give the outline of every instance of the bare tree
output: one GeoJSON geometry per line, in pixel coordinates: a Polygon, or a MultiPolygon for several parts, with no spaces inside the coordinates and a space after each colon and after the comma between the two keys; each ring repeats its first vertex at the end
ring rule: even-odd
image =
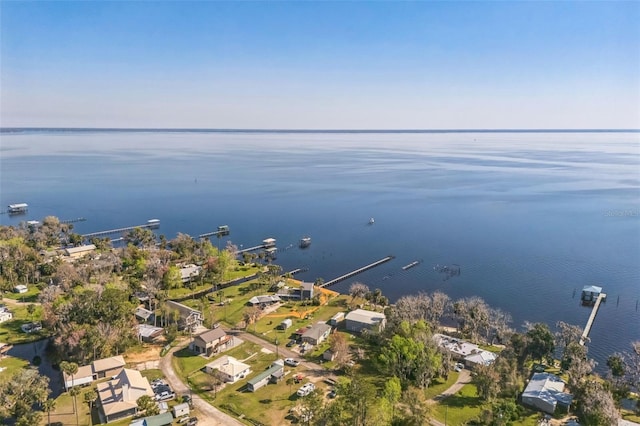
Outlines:
{"type": "Polygon", "coordinates": [[[352,301],[357,298],[363,298],[370,292],[369,287],[364,284],[360,282],[354,282],[349,288],[349,293],[352,297],[352,301]]]}

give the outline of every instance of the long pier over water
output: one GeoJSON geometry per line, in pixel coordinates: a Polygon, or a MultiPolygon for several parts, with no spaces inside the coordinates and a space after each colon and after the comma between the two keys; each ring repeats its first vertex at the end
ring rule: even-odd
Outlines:
{"type": "Polygon", "coordinates": [[[94,237],[98,237],[111,235],[116,234],[122,234],[133,230],[137,228],[141,228],[156,229],[160,227],[160,221],[156,219],[152,219],[145,224],[127,227],[107,230],[90,233],[82,235],[83,239],[89,239],[94,237]]]}
{"type": "Polygon", "coordinates": [[[592,311],[580,339],[580,345],[584,345],[594,321],[600,305],[602,301],[606,298],[606,293],[600,293],[597,298],[592,309],[592,311]]]}
{"type": "Polygon", "coordinates": [[[332,280],[323,283],[320,287],[327,287],[349,278],[370,269],[380,265],[389,261],[396,257],[390,254],[389,256],[372,263],[360,268],[338,277],[332,280]]]}

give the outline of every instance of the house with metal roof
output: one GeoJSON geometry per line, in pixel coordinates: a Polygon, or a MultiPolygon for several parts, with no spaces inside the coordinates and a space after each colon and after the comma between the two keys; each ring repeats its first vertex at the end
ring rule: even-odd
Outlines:
{"type": "Polygon", "coordinates": [[[140,341],[147,342],[152,342],[163,335],[165,329],[147,324],[138,324],[137,327],[138,337],[140,341]]]}
{"type": "Polygon", "coordinates": [[[250,299],[247,303],[252,306],[261,305],[270,305],[281,302],[282,300],[279,296],[275,295],[261,295],[259,296],[255,296],[250,299]]]}
{"type": "Polygon", "coordinates": [[[366,329],[369,330],[382,330],[386,325],[386,316],[382,313],[361,309],[357,309],[350,312],[345,316],[346,327],[347,331],[360,332],[366,329]]]}
{"type": "Polygon", "coordinates": [[[84,245],[76,247],[66,248],[64,251],[65,255],[72,259],[77,259],[82,257],[96,250],[96,246],[93,244],[87,244],[89,245],[84,245]]]}
{"type": "Polygon", "coordinates": [[[556,375],[549,373],[534,373],[530,380],[521,397],[522,404],[532,407],[550,414],[554,413],[558,405],[569,407],[572,401],[573,396],[571,394],[564,392],[565,382],[556,375]]]}
{"type": "Polygon", "coordinates": [[[273,365],[265,371],[260,373],[254,377],[247,381],[247,388],[250,392],[254,392],[260,388],[271,382],[272,383],[276,383],[284,377],[284,361],[280,359],[271,364],[273,365]]]}

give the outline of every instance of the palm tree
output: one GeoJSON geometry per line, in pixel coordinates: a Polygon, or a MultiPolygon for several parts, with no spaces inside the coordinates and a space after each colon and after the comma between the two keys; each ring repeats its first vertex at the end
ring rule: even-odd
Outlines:
{"type": "Polygon", "coordinates": [[[84,401],[89,403],[89,405],[90,411],[89,409],[90,424],[92,424],[92,409],[94,401],[96,400],[98,396],[96,391],[95,389],[91,389],[85,393],[84,396],[84,401]]]}
{"type": "Polygon", "coordinates": [[[78,418],[77,401],[77,397],[80,393],[81,392],[79,388],[77,387],[72,387],[69,391],[70,396],[74,397],[73,398],[73,405],[76,418],[76,426],[78,426],[79,423],[78,418]]]}
{"type": "Polygon", "coordinates": [[[43,408],[46,413],[47,411],[48,420],[47,424],[50,426],[51,422],[50,421],[50,412],[54,410],[56,405],[56,400],[54,399],[48,399],[43,402],[43,408]]]}
{"type": "MultiPolygon", "coordinates": [[[[63,361],[60,363],[60,367],[63,372],[71,376],[71,387],[74,387],[75,383],[74,382],[74,376],[78,371],[78,364],[74,362],[71,362],[63,361]]],[[[65,381],[65,387],[68,391],[68,387],[66,385],[66,379],[65,381]]]]}

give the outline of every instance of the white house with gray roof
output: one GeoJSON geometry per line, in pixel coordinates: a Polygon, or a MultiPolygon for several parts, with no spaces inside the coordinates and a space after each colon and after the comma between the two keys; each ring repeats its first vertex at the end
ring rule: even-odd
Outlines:
{"type": "Polygon", "coordinates": [[[565,407],[569,407],[572,401],[573,396],[571,394],[564,392],[565,382],[556,375],[549,373],[535,373],[531,378],[521,397],[522,403],[553,415],[558,404],[565,407]]]}

